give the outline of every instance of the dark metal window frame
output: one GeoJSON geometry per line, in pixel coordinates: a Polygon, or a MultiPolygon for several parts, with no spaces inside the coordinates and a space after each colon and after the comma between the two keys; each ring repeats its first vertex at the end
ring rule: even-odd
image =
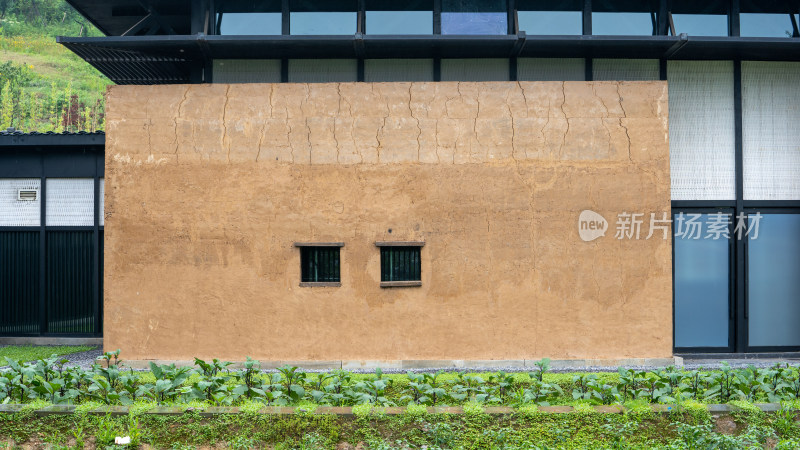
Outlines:
{"type": "MultiPolygon", "coordinates": [[[[591,14],[595,12],[650,12],[654,36],[665,36],[670,34],[669,17],[675,10],[682,14],[723,14],[728,16],[729,24],[729,36],[739,36],[740,0],[731,0],[720,3],[725,10],[724,14],[715,6],[686,2],[675,4],[674,0],[657,0],[649,2],[641,2],[612,0],[601,6],[593,5],[593,0],[579,0],[559,3],[570,4],[566,9],[558,9],[541,2],[519,0],[507,0],[506,11],[508,19],[508,35],[518,34],[517,19],[517,11],[551,11],[555,10],[580,11],[583,15],[583,35],[592,35],[591,14]],[[540,2],[543,6],[535,6],[540,2]]],[[[330,2],[320,1],[320,7],[314,8],[312,4],[304,3],[302,8],[292,8],[294,0],[280,0],[281,8],[274,8],[270,11],[282,14],[282,35],[289,35],[290,16],[291,12],[355,12],[358,17],[355,33],[365,34],[365,13],[369,10],[419,11],[428,9],[420,6],[421,2],[429,4],[433,14],[433,35],[441,35],[442,0],[415,1],[407,7],[400,3],[390,9],[384,2],[365,0],[338,0],[330,2]],[[375,3],[381,4],[376,7],[375,3]]],[[[218,34],[218,25],[216,21],[218,10],[214,1],[196,2],[192,14],[193,33],[218,34]]],[[[799,10],[785,13],[789,16],[800,14],[799,10]]]]}
{"type": "MultiPolygon", "coordinates": [[[[800,345],[792,346],[749,346],[749,306],[750,302],[749,293],[748,249],[749,239],[743,237],[742,242],[743,250],[741,263],[743,267],[743,288],[741,293],[742,301],[742,325],[737,331],[743,335],[746,343],[745,347],[743,351],[749,353],[790,352],[796,352],[800,351],[800,345]]],[[[750,201],[745,203],[743,211],[748,217],[752,214],[758,213],[767,214],[800,214],[800,201],[778,201],[766,202],[750,201]]]]}
{"type": "Polygon", "coordinates": [[[9,151],[17,155],[25,155],[12,166],[6,168],[0,167],[0,178],[40,178],[40,223],[38,227],[0,227],[0,231],[39,231],[39,313],[40,333],[13,334],[0,333],[0,336],[89,337],[102,337],[102,298],[100,274],[100,245],[104,227],[99,225],[99,180],[104,177],[104,144],[68,145],[71,141],[80,142],[93,140],[96,136],[68,135],[64,136],[52,135],[18,136],[2,137],[0,144],[0,160],[9,151]],[[92,231],[92,307],[94,316],[95,328],[94,333],[76,333],[72,334],[52,333],[48,331],[47,304],[47,264],[46,255],[48,231],[92,231]],[[92,226],[47,226],[46,221],[47,183],[48,178],[92,178],[94,183],[94,220],[92,226]],[[72,160],[79,155],[83,155],[83,161],[73,164],[63,164],[67,160],[72,160]]]}
{"type": "MultiPolygon", "coordinates": [[[[341,287],[341,254],[340,250],[345,244],[341,242],[297,242],[293,245],[300,250],[301,280],[299,284],[300,287],[341,287]],[[318,274],[312,277],[308,272],[309,265],[308,258],[312,256],[317,258],[321,250],[332,255],[335,249],[335,261],[332,262],[336,272],[335,274],[330,274],[326,273],[321,276],[318,274]],[[324,280],[319,281],[320,277],[324,280]]],[[[327,269],[332,269],[332,267],[327,267],[327,269]]]]}
{"type": "MultiPolygon", "coordinates": [[[[671,0],[658,0],[653,2],[645,8],[650,12],[653,25],[653,36],[666,36],[670,34],[670,28],[671,0]]],[[[368,8],[366,0],[348,0],[336,2],[354,6],[357,14],[357,20],[355,48],[363,48],[358,38],[366,33],[366,12],[368,8]]],[[[604,9],[600,11],[593,8],[592,0],[582,0],[582,20],[583,36],[592,36],[592,12],[609,12],[604,9]]],[[[739,0],[732,0],[729,8],[726,3],[729,26],[729,36],[739,36],[739,0]]],[[[516,0],[507,0],[508,26],[508,35],[520,35],[524,37],[524,32],[519,32],[517,15],[518,9],[516,0]]],[[[442,0],[432,0],[433,14],[433,35],[441,35],[441,24],[442,0]]],[[[290,35],[290,15],[292,11],[289,0],[282,0],[282,35],[290,35]]],[[[517,58],[515,53],[509,56],[509,81],[517,81],[517,58]]],[[[357,81],[364,82],[364,55],[357,52],[357,81]]],[[[282,82],[288,82],[288,58],[281,58],[282,82]]],[[[585,58],[586,81],[592,81],[592,58],[585,58]]],[[[434,81],[440,81],[440,72],[441,58],[434,58],[434,81]]],[[[207,63],[205,72],[209,74],[204,81],[211,82],[213,78],[212,70],[207,63]]],[[[632,2],[617,2],[621,6],[619,10],[625,10],[625,5],[632,2]]],[[[525,10],[534,10],[527,6],[525,10]]],[[[339,7],[333,9],[341,10],[343,8],[339,7]]],[[[210,29],[216,30],[215,26],[210,29]]],[[[581,0],[575,3],[580,4],[581,0]]]]}
{"type": "MultiPolygon", "coordinates": [[[[728,345],[724,347],[680,347],[674,346],[674,353],[729,353],[734,351],[734,342],[736,334],[735,293],[734,271],[735,267],[733,255],[735,251],[735,241],[733,230],[735,218],[734,211],[734,206],[731,201],[725,206],[676,206],[673,201],[672,213],[673,225],[675,216],[680,213],[689,214],[705,214],[723,212],[731,215],[732,222],[729,227],[728,258],[728,345]]],[[[671,234],[672,262],[672,285],[673,307],[672,319],[673,327],[673,344],[676,340],[675,324],[676,320],[675,303],[675,240],[674,227],[671,234]]]]}
{"type": "Polygon", "coordinates": [[[419,241],[379,241],[374,244],[380,249],[380,272],[381,278],[380,287],[384,288],[403,287],[417,287],[422,285],[421,276],[421,249],[426,243],[419,241]],[[395,255],[391,252],[411,252],[409,264],[413,265],[412,273],[407,273],[397,279],[393,279],[391,270],[385,267],[385,263],[395,255]]]}
{"type": "MultiPolygon", "coordinates": [[[[742,59],[733,60],[734,96],[734,120],[735,200],[727,200],[671,201],[672,210],[733,208],[734,222],[740,213],[749,214],[757,211],[770,212],[800,213],[800,200],[744,200],[743,153],[743,140],[742,129],[743,121],[742,98],[742,59]]],[[[733,295],[732,299],[734,322],[732,329],[735,333],[731,347],[727,350],[715,348],[674,348],[675,353],[700,353],[732,351],[738,353],[800,351],[800,346],[772,346],[750,347],[748,341],[747,304],[747,239],[736,239],[732,237],[733,252],[731,256],[733,295]]],[[[661,80],[667,80],[666,60],[661,61],[661,80]]],[[[738,20],[732,20],[731,34],[736,36],[739,32],[738,20]]],[[[737,19],[739,0],[733,0],[731,5],[737,19]]],[[[674,276],[673,278],[673,316],[674,314],[674,276]]],[[[674,268],[674,245],[673,247],[673,270],[674,268]]]]}

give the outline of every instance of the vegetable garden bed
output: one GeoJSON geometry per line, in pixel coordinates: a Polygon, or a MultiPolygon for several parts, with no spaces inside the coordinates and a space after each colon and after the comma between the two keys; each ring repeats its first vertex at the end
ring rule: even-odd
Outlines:
{"type": "Polygon", "coordinates": [[[104,354],[102,363],[86,369],[64,367],[66,361],[53,358],[23,364],[9,359],[8,368],[0,374],[0,438],[12,446],[105,446],[117,436],[130,436],[134,445],[147,444],[160,448],[178,445],[225,445],[230,448],[270,447],[301,448],[332,448],[357,444],[371,448],[416,448],[422,446],[449,448],[619,448],[644,447],[693,448],[712,445],[721,448],[761,447],[800,448],[797,414],[800,377],[797,367],[781,367],[685,371],[675,368],[638,372],[549,374],[547,359],[532,373],[451,373],[387,375],[378,370],[373,374],[354,374],[342,371],[308,374],[295,367],[283,367],[273,373],[263,373],[256,362],[249,359],[241,370],[230,370],[229,363],[197,360],[195,369],[152,364],[149,372],[128,371],[115,352],[104,354]]]}

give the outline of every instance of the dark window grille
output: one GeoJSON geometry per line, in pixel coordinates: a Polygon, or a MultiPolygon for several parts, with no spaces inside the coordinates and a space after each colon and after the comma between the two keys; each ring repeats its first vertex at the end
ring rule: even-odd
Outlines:
{"type": "Polygon", "coordinates": [[[301,247],[301,282],[340,282],[340,247],[301,247]]]}
{"type": "Polygon", "coordinates": [[[406,281],[420,281],[421,277],[420,246],[414,246],[404,247],[398,246],[380,247],[381,257],[381,282],[406,281]]]}

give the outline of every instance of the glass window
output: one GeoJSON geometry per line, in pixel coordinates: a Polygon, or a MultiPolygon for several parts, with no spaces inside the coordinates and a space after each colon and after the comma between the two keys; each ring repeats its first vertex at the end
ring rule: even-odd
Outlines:
{"type": "Polygon", "coordinates": [[[225,59],[223,60],[214,60],[213,65],[213,83],[276,83],[281,82],[281,60],[253,60],[231,59],[225,59]]]}
{"type": "Polygon", "coordinates": [[[224,35],[282,35],[281,18],[281,2],[273,0],[261,0],[219,2],[216,19],[217,34],[224,35]]]}
{"type": "Polygon", "coordinates": [[[433,15],[432,11],[366,11],[366,34],[379,34],[388,35],[433,34],[433,15]]]}
{"type": "Polygon", "coordinates": [[[104,211],[105,189],[105,182],[104,178],[99,178],[99,198],[98,202],[99,206],[99,213],[98,211],[99,219],[99,226],[104,226],[104,211]]]}
{"type": "Polygon", "coordinates": [[[479,0],[442,0],[441,28],[442,34],[481,35],[508,34],[508,15],[505,1],[479,0]]]}
{"type": "Polygon", "coordinates": [[[800,62],[780,62],[742,61],[742,119],[744,200],[800,200],[800,116],[800,62]]]}
{"type": "Polygon", "coordinates": [[[364,76],[364,81],[369,82],[419,81],[434,81],[434,63],[432,59],[365,59],[364,76]]]}
{"type": "MultiPolygon", "coordinates": [[[[740,36],[751,37],[792,37],[796,33],[791,20],[791,15],[787,13],[783,14],[751,13],[742,13],[740,16],[740,36]]],[[[795,13],[795,23],[800,22],[800,17],[795,13]]]]}
{"type": "Polygon", "coordinates": [[[519,24],[519,30],[531,35],[582,35],[582,12],[578,11],[518,11],[517,15],[519,24]]]}
{"type": "Polygon", "coordinates": [[[301,246],[301,282],[306,283],[338,283],[341,281],[340,276],[340,246],[301,246]]]}
{"type": "Polygon", "coordinates": [[[94,226],[94,180],[90,178],[86,179],[58,178],[46,180],[46,226],[94,226]]]}
{"type": "Polygon", "coordinates": [[[353,0],[289,0],[290,18],[290,34],[295,35],[354,35],[357,31],[357,2],[353,0]]]}
{"type": "Polygon", "coordinates": [[[597,35],[652,35],[654,27],[650,12],[592,12],[592,34],[597,35]]]}
{"type": "Polygon", "coordinates": [[[712,223],[728,222],[731,217],[730,213],[684,213],[673,214],[674,248],[674,285],[675,347],[729,347],[729,310],[730,298],[729,293],[730,247],[731,226],[727,226],[727,238],[720,235],[709,235],[707,231],[712,223]],[[695,233],[695,228],[701,231],[695,233]]]}
{"type": "Polygon", "coordinates": [[[696,36],[728,36],[728,19],[727,15],[708,14],[673,14],[671,15],[675,29],[675,36],[684,33],[696,36]]]}
{"type": "Polygon", "coordinates": [[[593,76],[593,80],[600,81],[608,80],[619,81],[640,81],[659,80],[659,61],[654,59],[594,59],[592,64],[593,76]]]}
{"type": "Polygon", "coordinates": [[[733,65],[731,61],[668,61],[668,91],[671,194],[673,200],[735,200],[735,151],[733,81],[733,65]]]}
{"type": "Polygon", "coordinates": [[[586,79],[585,68],[585,60],[582,58],[518,58],[517,63],[517,79],[520,81],[583,81],[586,79]]]}
{"type": "Polygon", "coordinates": [[[800,30],[796,27],[800,26],[800,11],[796,2],[753,0],[741,0],[740,7],[740,36],[751,37],[800,37],[800,30]]]}
{"type": "Polygon", "coordinates": [[[671,0],[670,17],[674,26],[675,36],[683,33],[696,36],[728,36],[728,15],[729,2],[725,0],[707,0],[699,2],[695,0],[671,0]]]}
{"type": "Polygon", "coordinates": [[[223,35],[281,35],[281,13],[218,13],[217,18],[218,34],[223,35]]]}
{"type": "Polygon", "coordinates": [[[501,58],[475,58],[471,59],[441,59],[441,81],[508,81],[510,70],[509,60],[501,58]]]}
{"type": "Polygon", "coordinates": [[[752,224],[758,223],[758,234],[752,233],[748,236],[747,247],[747,290],[749,346],[753,347],[766,346],[800,346],[800,327],[797,322],[800,315],[800,238],[800,214],[773,214],[761,212],[760,219],[752,213],[748,214],[752,224]]]}
{"type": "Polygon", "coordinates": [[[290,34],[295,35],[347,35],[356,33],[357,16],[357,12],[290,12],[290,34]]]}
{"type": "Polygon", "coordinates": [[[299,83],[330,82],[353,82],[357,81],[357,60],[353,59],[293,59],[288,61],[288,81],[299,83]]]}
{"type": "Polygon", "coordinates": [[[40,205],[40,179],[36,178],[29,179],[0,179],[0,226],[39,226],[41,214],[40,205]]]}
{"type": "Polygon", "coordinates": [[[380,247],[381,267],[381,282],[421,281],[421,271],[420,246],[384,246],[380,247]]]}

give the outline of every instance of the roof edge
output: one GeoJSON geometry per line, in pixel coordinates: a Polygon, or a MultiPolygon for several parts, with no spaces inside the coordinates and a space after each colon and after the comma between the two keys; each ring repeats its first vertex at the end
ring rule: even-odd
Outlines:
{"type": "Polygon", "coordinates": [[[0,132],[0,150],[7,150],[22,147],[105,147],[105,133],[101,131],[96,132],[60,133],[46,132],[48,133],[37,133],[39,132],[26,133],[19,131],[4,131],[0,132]]]}

